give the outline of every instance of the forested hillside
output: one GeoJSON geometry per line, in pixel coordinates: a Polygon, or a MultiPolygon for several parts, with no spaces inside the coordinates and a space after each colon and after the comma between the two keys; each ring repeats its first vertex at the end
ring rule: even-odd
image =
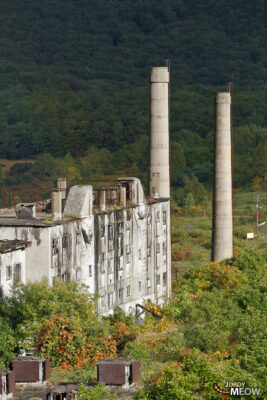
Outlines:
{"type": "MultiPolygon", "coordinates": [[[[48,153],[57,158],[70,153],[76,160],[76,176],[87,177],[83,167],[85,158],[100,151],[98,155],[100,174],[119,169],[132,172],[144,178],[148,161],[143,158],[148,151],[149,111],[149,67],[164,64],[166,59],[171,59],[171,134],[173,155],[172,170],[172,182],[174,186],[183,186],[185,176],[195,177],[207,186],[212,182],[213,98],[215,91],[225,90],[227,81],[234,80],[234,114],[235,186],[249,185],[255,176],[261,176],[267,168],[265,157],[267,136],[266,122],[267,42],[265,18],[267,9],[264,0],[251,0],[221,1],[167,0],[163,3],[155,0],[142,1],[96,0],[92,2],[84,0],[45,0],[1,0],[0,11],[0,157],[11,159],[33,158],[40,154],[48,153]],[[103,148],[105,148],[105,166],[101,161],[103,148]]],[[[35,176],[25,166],[28,180],[35,176]]]]}

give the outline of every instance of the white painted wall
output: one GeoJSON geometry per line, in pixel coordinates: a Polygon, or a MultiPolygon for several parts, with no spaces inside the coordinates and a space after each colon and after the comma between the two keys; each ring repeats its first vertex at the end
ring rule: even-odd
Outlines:
{"type": "Polygon", "coordinates": [[[20,282],[24,284],[26,280],[25,271],[25,250],[18,249],[20,250],[15,250],[11,252],[5,253],[0,253],[0,280],[1,296],[8,296],[14,283],[14,276],[15,268],[16,264],[20,264],[21,267],[20,272],[20,278],[21,276],[20,282]],[[11,267],[11,273],[8,277],[8,267],[11,267]]]}

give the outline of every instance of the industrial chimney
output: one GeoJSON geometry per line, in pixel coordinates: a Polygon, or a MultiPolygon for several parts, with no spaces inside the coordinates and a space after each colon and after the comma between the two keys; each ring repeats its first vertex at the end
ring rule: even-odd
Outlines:
{"type": "Polygon", "coordinates": [[[169,67],[152,67],[150,75],[150,196],[153,198],[170,198],[170,182],[169,159],[169,103],[168,99],[169,79],[169,67]]]}
{"type": "Polygon", "coordinates": [[[213,199],[212,244],[212,261],[220,261],[233,256],[233,233],[232,210],[232,182],[231,159],[231,94],[227,92],[216,93],[215,102],[215,114],[216,122],[214,146],[214,176],[213,199]]]}

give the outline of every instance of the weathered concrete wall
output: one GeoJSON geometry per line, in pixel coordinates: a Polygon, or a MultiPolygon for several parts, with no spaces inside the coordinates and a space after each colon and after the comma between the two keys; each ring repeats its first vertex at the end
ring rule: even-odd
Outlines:
{"type": "Polygon", "coordinates": [[[26,240],[31,242],[31,246],[25,250],[26,264],[26,281],[39,281],[46,276],[52,285],[53,279],[59,279],[68,280],[73,279],[81,282],[89,286],[92,293],[94,293],[94,239],[93,235],[94,229],[94,216],[82,219],[72,220],[56,225],[44,227],[21,226],[9,226],[1,227],[0,232],[1,239],[17,239],[26,240]]]}
{"type": "Polygon", "coordinates": [[[63,216],[67,216],[70,215],[74,215],[81,218],[87,217],[93,214],[93,208],[92,210],[93,201],[92,186],[88,185],[76,185],[72,187],[71,186],[68,196],[64,210],[63,216]]]}
{"type": "Polygon", "coordinates": [[[216,122],[215,143],[214,150],[215,154],[214,161],[214,185],[213,208],[212,250],[212,261],[220,261],[233,256],[233,235],[232,212],[232,182],[231,159],[231,95],[227,92],[216,93],[216,99],[215,103],[216,107],[216,122]]]}
{"type": "Polygon", "coordinates": [[[92,216],[86,218],[71,220],[62,224],[54,226],[49,228],[50,232],[50,238],[51,258],[49,275],[51,282],[53,279],[74,280],[88,285],[91,293],[94,293],[94,239],[93,235],[94,229],[94,219],[92,216]]]}
{"type": "Polygon", "coordinates": [[[169,160],[169,103],[168,99],[169,79],[169,72],[168,67],[155,67],[151,69],[150,82],[150,196],[154,198],[157,193],[159,198],[170,198],[170,183],[169,160]]]}
{"type": "Polygon", "coordinates": [[[36,281],[40,280],[44,277],[49,277],[50,257],[50,253],[51,249],[49,245],[50,239],[49,228],[45,228],[29,226],[2,226],[0,230],[0,239],[4,239],[15,240],[15,239],[24,240],[31,242],[31,246],[25,249],[26,275],[26,281],[36,281]]]}
{"type": "Polygon", "coordinates": [[[170,201],[149,203],[120,210],[100,213],[95,218],[95,245],[96,289],[99,295],[98,306],[97,310],[99,314],[110,314],[115,306],[120,306],[127,313],[135,312],[136,304],[143,304],[144,299],[150,299],[158,304],[163,304],[165,297],[171,294],[171,264],[170,241],[170,201]]]}
{"type": "Polygon", "coordinates": [[[25,250],[25,258],[26,268],[25,281],[39,281],[46,276],[50,284],[55,280],[74,280],[88,285],[90,293],[99,293],[97,308],[98,315],[112,313],[115,306],[120,306],[128,313],[135,312],[136,303],[143,304],[144,299],[150,299],[158,304],[162,304],[165,296],[169,296],[171,291],[171,262],[170,239],[170,200],[158,200],[146,204],[141,184],[138,179],[130,178],[133,205],[116,210],[111,208],[83,218],[74,218],[64,221],[45,223],[41,221],[38,226],[33,226],[37,221],[20,226],[18,222],[12,222],[17,225],[1,226],[0,233],[0,239],[21,239],[31,242],[31,246],[25,250]]]}
{"type": "Polygon", "coordinates": [[[0,254],[0,296],[8,296],[13,285],[16,280],[24,284],[26,280],[25,271],[25,250],[18,249],[20,250],[15,250],[11,252],[0,254]],[[20,276],[18,278],[18,271],[20,276]]]}

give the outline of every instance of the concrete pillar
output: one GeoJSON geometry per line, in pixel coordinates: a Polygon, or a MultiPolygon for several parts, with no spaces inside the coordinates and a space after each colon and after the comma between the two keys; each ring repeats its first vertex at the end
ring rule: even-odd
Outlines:
{"type": "Polygon", "coordinates": [[[62,218],[62,192],[60,191],[56,191],[52,192],[52,216],[53,220],[58,220],[62,218]]]}
{"type": "Polygon", "coordinates": [[[66,195],[67,183],[67,179],[65,178],[57,178],[57,187],[58,191],[59,191],[63,192],[61,193],[62,195],[62,199],[65,199],[66,195]]]}
{"type": "Polygon", "coordinates": [[[227,92],[216,93],[215,104],[216,110],[216,127],[214,145],[214,176],[213,199],[212,255],[212,261],[220,261],[233,256],[233,233],[232,210],[232,182],[231,159],[231,94],[227,92]]]}
{"type": "Polygon", "coordinates": [[[99,206],[101,211],[105,211],[106,205],[106,190],[100,190],[99,193],[99,206]]]}
{"type": "Polygon", "coordinates": [[[120,195],[120,206],[122,207],[126,207],[126,187],[122,186],[121,185],[119,191],[120,189],[119,197],[120,195]]]}
{"type": "Polygon", "coordinates": [[[160,198],[170,198],[170,182],[169,159],[169,103],[168,99],[169,79],[169,71],[168,67],[154,67],[151,69],[150,80],[150,196],[155,197],[156,192],[160,198]],[[159,178],[158,182],[155,178],[158,173],[159,178]]]}

